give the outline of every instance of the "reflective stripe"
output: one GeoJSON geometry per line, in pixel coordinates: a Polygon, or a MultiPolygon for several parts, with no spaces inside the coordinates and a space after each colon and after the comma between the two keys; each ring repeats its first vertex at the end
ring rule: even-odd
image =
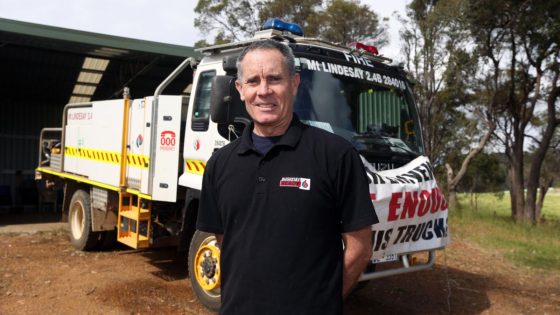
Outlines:
{"type": "Polygon", "coordinates": [[[205,166],[205,162],[201,160],[188,160],[184,163],[186,164],[185,172],[190,173],[201,175],[204,173],[205,166]]]}
{"type": "MultiPolygon", "coordinates": [[[[82,158],[94,161],[107,163],[114,164],[119,164],[121,159],[120,156],[120,152],[98,150],[94,149],[85,148],[69,147],[65,147],[64,151],[66,156],[78,158],[82,158]]],[[[127,164],[134,167],[149,168],[149,157],[144,155],[136,154],[127,154],[127,164]]]]}
{"type": "MultiPolygon", "coordinates": [[[[120,188],[115,186],[105,184],[94,181],[78,175],[75,175],[62,172],[59,172],[44,168],[38,168],[35,170],[44,173],[46,173],[73,180],[80,182],[86,183],[91,185],[115,191],[120,191],[120,188]]],[[[150,200],[153,198],[149,195],[141,193],[137,190],[129,188],[127,188],[127,192],[138,196],[144,199],[150,200]]]]}

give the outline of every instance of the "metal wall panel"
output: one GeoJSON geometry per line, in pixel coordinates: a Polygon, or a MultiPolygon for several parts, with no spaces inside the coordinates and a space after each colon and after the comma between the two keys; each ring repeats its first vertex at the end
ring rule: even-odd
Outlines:
{"type": "Polygon", "coordinates": [[[4,204],[10,202],[12,206],[33,205],[37,203],[37,185],[34,180],[34,170],[37,166],[38,154],[38,143],[40,130],[45,127],[60,126],[63,104],[56,106],[44,104],[11,102],[4,101],[1,105],[2,111],[0,118],[0,206],[8,206],[4,204]],[[7,198],[6,194],[9,194],[9,202],[7,198]]]}

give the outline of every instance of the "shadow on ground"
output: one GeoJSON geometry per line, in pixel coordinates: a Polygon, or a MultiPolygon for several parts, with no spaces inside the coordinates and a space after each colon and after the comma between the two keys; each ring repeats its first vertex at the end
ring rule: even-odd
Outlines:
{"type": "Polygon", "coordinates": [[[345,314],[351,315],[372,314],[478,314],[490,308],[490,301],[486,290],[491,286],[492,280],[480,275],[452,268],[444,268],[439,265],[430,270],[379,279],[370,282],[366,287],[350,296],[345,305],[345,314]]]}
{"type": "Polygon", "coordinates": [[[31,224],[46,223],[57,223],[62,222],[62,214],[59,212],[31,212],[21,213],[5,212],[0,214],[0,226],[15,225],[31,224]]]}

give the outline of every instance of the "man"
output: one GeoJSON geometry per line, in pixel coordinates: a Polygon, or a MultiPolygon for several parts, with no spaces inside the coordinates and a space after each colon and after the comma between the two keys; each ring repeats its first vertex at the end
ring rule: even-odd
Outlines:
{"type": "Polygon", "coordinates": [[[238,59],[238,78],[236,86],[253,121],[240,138],[216,152],[208,162],[204,175],[197,229],[215,234],[221,247],[221,285],[222,301],[220,314],[342,314],[342,298],[348,294],[371,257],[371,224],[378,223],[369,195],[367,180],[361,160],[352,145],[344,139],[320,129],[302,124],[293,113],[294,99],[297,93],[300,78],[295,69],[293,54],[288,46],[275,40],[256,41],[243,50],[238,59]]]}

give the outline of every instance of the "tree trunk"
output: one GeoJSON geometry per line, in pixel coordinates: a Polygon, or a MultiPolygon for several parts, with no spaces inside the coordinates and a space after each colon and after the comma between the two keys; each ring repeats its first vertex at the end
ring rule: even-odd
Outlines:
{"type": "Polygon", "coordinates": [[[457,203],[458,205],[457,198],[457,194],[455,190],[448,190],[448,207],[453,210],[457,209],[457,203]]]}
{"type": "Polygon", "coordinates": [[[523,222],[527,224],[532,224],[532,225],[536,224],[536,216],[535,218],[536,207],[537,187],[531,186],[533,185],[528,185],[527,190],[525,204],[523,210],[524,208],[524,213],[523,222]]]}
{"type": "Polygon", "coordinates": [[[477,208],[476,200],[477,196],[474,194],[476,193],[475,191],[477,180],[475,176],[473,179],[473,182],[471,188],[471,211],[475,211],[479,210],[477,208]]]}
{"type": "Polygon", "coordinates": [[[516,221],[517,215],[517,210],[516,206],[517,202],[516,194],[513,193],[514,182],[513,179],[513,169],[511,165],[510,165],[508,169],[508,178],[507,178],[509,185],[510,198],[511,218],[516,221]]]}
{"type": "MultiPolygon", "coordinates": [[[[512,201],[512,214],[514,218],[517,222],[524,222],[524,210],[525,198],[523,180],[523,163],[516,159],[512,162],[511,171],[511,182],[510,193],[512,201]]],[[[521,154],[521,159],[523,158],[521,154]]]]}
{"type": "MultiPolygon", "coordinates": [[[[510,159],[510,170],[511,182],[510,193],[512,200],[512,216],[516,222],[525,222],[524,205],[525,207],[524,177],[524,152],[523,147],[524,143],[524,139],[518,128],[520,127],[514,127],[513,129],[514,136],[514,140],[512,144],[509,157],[510,159]]],[[[515,122],[513,126],[519,125],[519,122],[515,122]]]]}
{"type": "Polygon", "coordinates": [[[456,209],[457,204],[456,189],[456,183],[453,181],[454,177],[453,170],[450,165],[447,163],[445,165],[447,173],[447,177],[448,205],[449,209],[456,209]]]}
{"type": "Polygon", "coordinates": [[[537,223],[538,223],[542,220],[541,216],[542,210],[544,204],[544,200],[549,188],[552,186],[553,182],[552,180],[545,180],[541,186],[540,187],[536,205],[535,215],[537,223]]]}
{"type": "Polygon", "coordinates": [[[476,194],[475,197],[475,211],[478,211],[478,202],[479,194],[476,194]]]}
{"type": "Polygon", "coordinates": [[[490,120],[485,121],[488,125],[488,129],[475,148],[471,149],[462,162],[460,169],[456,176],[455,176],[452,168],[450,164],[446,163],[445,164],[447,176],[447,183],[449,198],[449,206],[452,210],[457,204],[456,189],[460,181],[466,173],[468,166],[471,160],[482,150],[492,134],[496,128],[496,124],[490,120]]]}
{"type": "MultiPolygon", "coordinates": [[[[537,210],[537,191],[539,184],[539,180],[541,177],[541,168],[553,137],[557,127],[560,123],[560,120],[556,118],[556,101],[560,95],[560,87],[555,86],[547,100],[547,124],[541,140],[535,152],[531,161],[531,165],[527,179],[527,197],[524,209],[524,218],[526,223],[536,224],[540,216],[536,214],[537,210]]],[[[557,73],[556,79],[558,79],[559,74],[557,73]]]]}

